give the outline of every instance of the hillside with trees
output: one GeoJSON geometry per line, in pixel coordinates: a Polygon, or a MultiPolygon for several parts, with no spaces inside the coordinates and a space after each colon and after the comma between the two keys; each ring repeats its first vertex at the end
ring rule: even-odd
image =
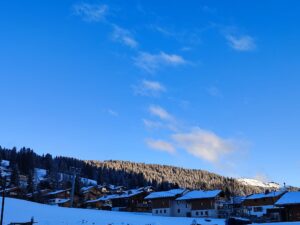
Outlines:
{"type": "MultiPolygon", "coordinates": [[[[249,186],[242,184],[233,178],[223,176],[203,170],[187,169],[171,166],[152,164],[136,163],[132,162],[111,160],[107,161],[86,161],[68,157],[58,156],[53,157],[51,154],[39,155],[35,153],[32,149],[24,147],[18,150],[16,148],[8,149],[0,146],[0,160],[5,160],[10,162],[11,174],[11,185],[20,186],[20,177],[26,177],[27,184],[25,186],[27,192],[32,192],[37,189],[46,187],[51,189],[66,188],[71,186],[69,173],[70,174],[71,168],[80,168],[80,177],[82,177],[94,180],[99,184],[106,184],[121,185],[127,188],[132,188],[146,186],[151,186],[158,190],[167,190],[171,188],[179,187],[208,190],[215,189],[221,189],[228,194],[245,195],[265,191],[262,187],[249,186]],[[47,178],[36,185],[34,172],[37,168],[46,171],[47,178]]],[[[81,180],[77,180],[77,187],[79,188],[85,184],[81,180]]]]}

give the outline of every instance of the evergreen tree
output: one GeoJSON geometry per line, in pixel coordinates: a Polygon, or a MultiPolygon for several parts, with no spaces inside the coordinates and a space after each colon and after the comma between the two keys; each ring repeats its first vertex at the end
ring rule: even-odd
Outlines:
{"type": "Polygon", "coordinates": [[[20,175],[19,171],[18,166],[16,163],[12,168],[11,178],[11,182],[12,186],[15,186],[19,187],[20,185],[20,181],[19,177],[20,175]]]}

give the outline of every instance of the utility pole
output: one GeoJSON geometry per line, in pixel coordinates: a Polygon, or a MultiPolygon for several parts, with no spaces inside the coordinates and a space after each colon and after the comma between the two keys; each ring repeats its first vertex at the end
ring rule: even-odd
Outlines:
{"type": "Polygon", "coordinates": [[[81,169],[79,168],[71,167],[70,170],[71,174],[73,174],[72,179],[72,184],[71,197],[70,202],[71,200],[71,207],[73,207],[74,201],[75,185],[76,177],[79,173],[80,175],[81,169]]]}
{"type": "Polygon", "coordinates": [[[5,193],[6,189],[5,191],[6,187],[6,176],[2,177],[1,176],[2,184],[2,201],[1,216],[0,225],[3,225],[4,209],[5,203],[5,193]]]}

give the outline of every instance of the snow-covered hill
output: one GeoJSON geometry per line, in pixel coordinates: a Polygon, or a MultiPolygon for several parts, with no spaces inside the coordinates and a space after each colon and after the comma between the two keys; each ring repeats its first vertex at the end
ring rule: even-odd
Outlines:
{"type": "Polygon", "coordinates": [[[281,186],[277,183],[273,182],[265,182],[254,179],[246,178],[241,178],[237,179],[241,184],[253,186],[260,187],[268,189],[279,189],[280,187],[281,186]]]}
{"type": "MultiPolygon", "coordinates": [[[[193,218],[166,217],[154,216],[148,213],[138,213],[120,212],[106,211],[87,209],[78,209],[64,208],[56,206],[45,205],[18,199],[6,198],[5,212],[4,217],[4,224],[8,224],[11,222],[22,222],[29,221],[33,215],[36,222],[37,220],[37,225],[192,225],[193,218]]],[[[223,219],[212,219],[209,221],[197,218],[196,220],[198,224],[205,225],[223,225],[225,224],[223,219]]],[[[293,223],[276,223],[276,225],[300,225],[300,222],[295,222],[293,223]]],[[[271,224],[264,224],[267,225],[273,225],[271,224]]]]}

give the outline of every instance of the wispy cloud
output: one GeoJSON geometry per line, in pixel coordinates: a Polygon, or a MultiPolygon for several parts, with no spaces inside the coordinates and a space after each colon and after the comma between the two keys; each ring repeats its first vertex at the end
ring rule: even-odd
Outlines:
{"type": "Polygon", "coordinates": [[[174,117],[163,108],[159,106],[155,105],[151,105],[149,108],[149,110],[150,114],[151,114],[160,118],[161,120],[172,121],[174,120],[174,117]]]}
{"type": "Polygon", "coordinates": [[[160,129],[169,130],[175,132],[178,130],[177,126],[175,126],[177,125],[171,122],[164,122],[152,120],[146,119],[144,119],[142,120],[145,127],[149,129],[158,129],[162,130],[160,129]]]}
{"type": "Polygon", "coordinates": [[[215,86],[212,86],[206,89],[206,90],[208,94],[214,97],[222,98],[221,97],[223,96],[221,91],[220,90],[220,89],[215,86]]]}
{"type": "Polygon", "coordinates": [[[136,48],[138,47],[138,43],[134,38],[132,34],[129,30],[122,28],[116,25],[113,25],[112,39],[115,41],[116,41],[132,48],[136,48]]]}
{"type": "Polygon", "coordinates": [[[184,65],[188,63],[189,62],[182,57],[182,56],[174,54],[168,54],[164,52],[161,52],[157,54],[153,54],[146,52],[140,52],[138,56],[134,58],[134,61],[135,65],[144,70],[147,72],[152,73],[159,69],[160,68],[166,66],[175,66],[184,65]]]}
{"type": "Polygon", "coordinates": [[[134,92],[135,94],[145,96],[152,96],[156,97],[160,95],[162,93],[166,91],[166,89],[161,83],[157,81],[143,80],[139,85],[133,86],[134,92]]]}
{"type": "Polygon", "coordinates": [[[79,3],[81,4],[76,4],[72,7],[74,14],[81,17],[84,21],[91,22],[96,22],[103,21],[108,12],[109,8],[108,5],[102,4],[97,4],[79,3]]]}
{"type": "Polygon", "coordinates": [[[120,114],[116,111],[111,109],[108,109],[106,110],[108,114],[114,117],[118,117],[119,115],[120,114]]]}
{"type": "Polygon", "coordinates": [[[228,34],[224,36],[227,40],[230,47],[237,51],[251,51],[257,48],[256,47],[256,46],[254,38],[248,35],[241,35],[239,36],[231,34],[228,34]]]}
{"type": "Polygon", "coordinates": [[[185,150],[189,153],[196,157],[207,161],[211,163],[217,163],[223,156],[233,152],[235,150],[235,146],[231,140],[222,138],[210,131],[205,130],[198,128],[193,128],[190,132],[178,133],[172,135],[172,139],[176,142],[178,146],[185,150]]]}
{"type": "Polygon", "coordinates": [[[161,140],[147,139],[146,142],[147,146],[152,149],[165,152],[172,154],[174,154],[176,151],[175,147],[170,143],[166,141],[161,140]]]}

